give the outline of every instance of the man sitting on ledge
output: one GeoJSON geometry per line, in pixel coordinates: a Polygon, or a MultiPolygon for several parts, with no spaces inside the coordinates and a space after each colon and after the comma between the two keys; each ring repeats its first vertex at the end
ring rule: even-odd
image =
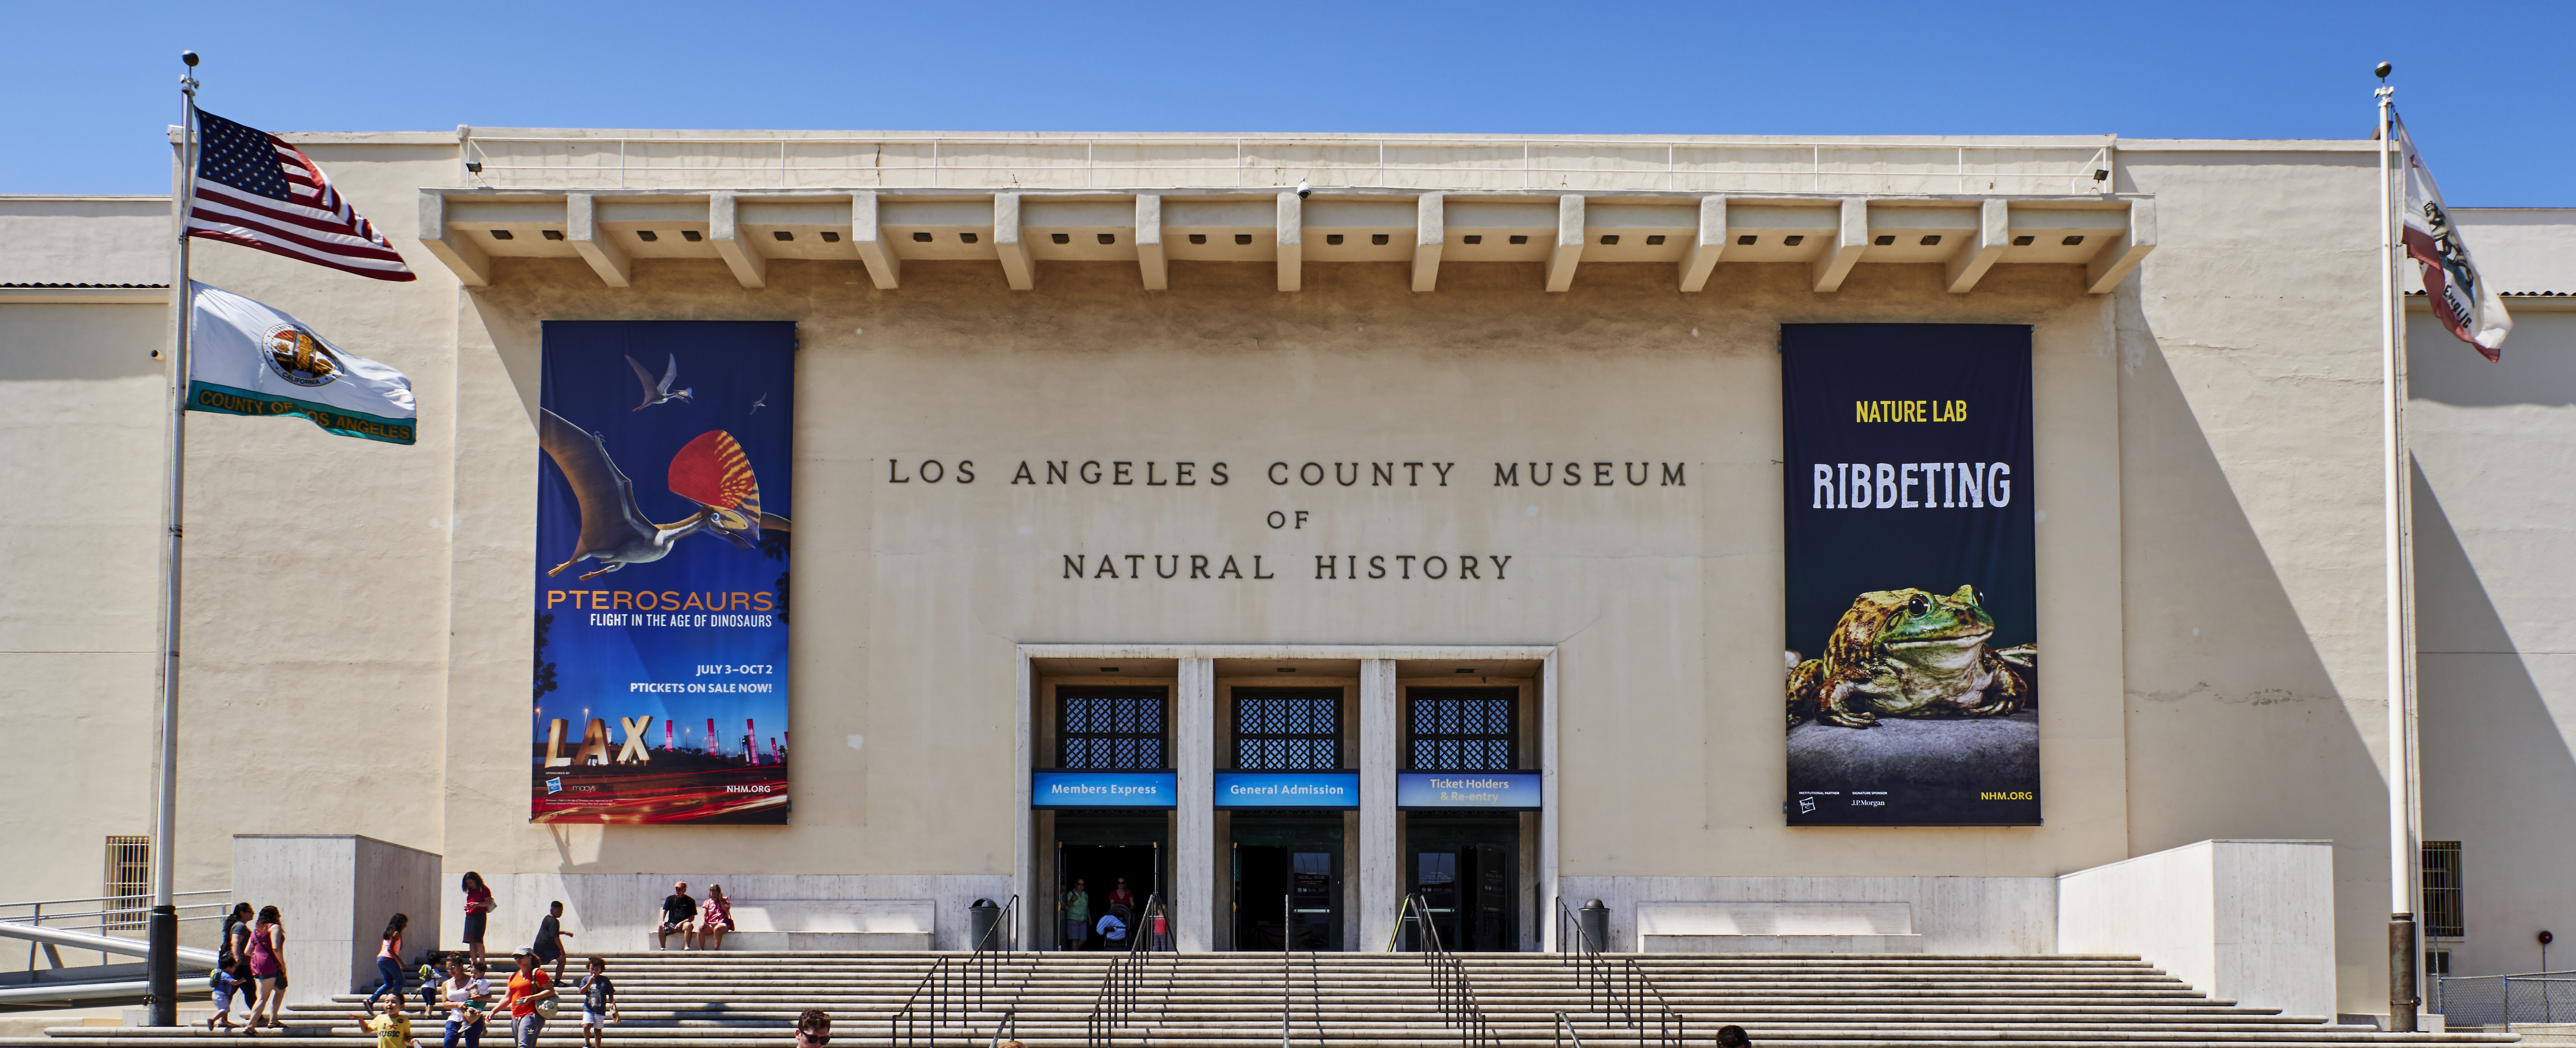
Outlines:
{"type": "Polygon", "coordinates": [[[667,950],[667,936],[675,932],[682,934],[685,949],[696,949],[698,934],[695,919],[698,907],[695,899],[687,895],[687,882],[676,882],[673,888],[673,893],[662,902],[662,916],[656,934],[657,948],[667,950]]]}

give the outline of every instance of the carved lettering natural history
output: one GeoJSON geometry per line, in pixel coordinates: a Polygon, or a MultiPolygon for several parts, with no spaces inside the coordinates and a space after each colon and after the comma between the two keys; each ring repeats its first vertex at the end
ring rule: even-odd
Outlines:
{"type": "MultiPolygon", "coordinates": [[[[1688,487],[1689,463],[1683,461],[1606,459],[1530,460],[1468,464],[1436,459],[1348,460],[1274,459],[1247,470],[1234,462],[1205,458],[1066,458],[1016,459],[1005,486],[1212,489],[1248,482],[1260,489],[1408,488],[1454,492],[1497,488],[1583,490],[1688,487]]],[[[1486,552],[1315,552],[1292,567],[1277,553],[1247,554],[1218,552],[1102,553],[1062,552],[1055,578],[1079,581],[1270,581],[1286,578],[1314,582],[1506,583],[1513,580],[1514,554],[1486,552]]],[[[973,485],[979,477],[974,459],[933,456],[885,459],[886,485],[973,485]]],[[[1321,514],[1321,510],[1265,507],[1258,518],[1269,531],[1305,531],[1321,514]]]]}

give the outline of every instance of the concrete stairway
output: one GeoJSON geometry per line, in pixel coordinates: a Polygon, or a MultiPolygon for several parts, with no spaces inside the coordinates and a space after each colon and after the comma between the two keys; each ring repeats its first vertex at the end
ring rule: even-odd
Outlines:
{"type": "MultiPolygon", "coordinates": [[[[1721,1024],[1742,1024],[1759,1045],[1784,1042],[1816,1047],[2011,1043],[2019,1048],[2113,1044],[2272,1046],[2511,1042],[2502,1034],[2390,1034],[2211,999],[2132,957],[2052,955],[1655,955],[1604,958],[1619,983],[1632,971],[1653,987],[1624,999],[1658,1000],[1681,1018],[1687,1046],[1709,1046],[1721,1024]]],[[[1000,961],[980,999],[962,976],[962,955],[924,953],[645,953],[606,955],[624,1021],[607,1032],[614,1048],[783,1048],[799,1010],[815,1006],[833,1014],[836,1043],[887,1046],[893,1019],[909,1000],[923,1021],[909,1043],[921,1046],[929,1034],[931,994],[917,992],[935,970],[943,973],[937,1037],[954,1048],[986,1045],[1007,1013],[1030,1048],[1080,1048],[1112,958],[1102,953],[1016,954],[1000,961]]],[[[1285,966],[1290,1048],[1430,1048],[1462,1041],[1447,1023],[1420,955],[1299,954],[1285,966]]],[[[1281,1042],[1283,960],[1276,954],[1155,954],[1144,960],[1134,1010],[1114,1032],[1120,1047],[1159,1044],[1204,1048],[1272,1048],[1281,1042]]],[[[1652,1021],[1634,1029],[1557,954],[1464,957],[1474,999],[1496,1039],[1516,1045],[1558,1044],[1558,1011],[1589,1047],[1663,1043],[1652,1021]]],[[[199,1027],[177,1029],[64,1027],[43,1038],[0,1040],[0,1048],[156,1048],[218,1036],[199,1027]]],[[[364,1036],[348,1015],[362,998],[351,994],[333,1005],[290,1007],[285,1030],[260,1037],[296,1048],[348,1047],[364,1036]]],[[[574,1048],[579,1042],[578,1010],[569,1006],[544,1031],[545,1048],[574,1048]]],[[[426,1046],[439,1043],[440,1028],[424,1023],[415,1028],[426,1046]]],[[[506,1048],[510,1036],[497,1022],[485,1042],[506,1048]]]]}

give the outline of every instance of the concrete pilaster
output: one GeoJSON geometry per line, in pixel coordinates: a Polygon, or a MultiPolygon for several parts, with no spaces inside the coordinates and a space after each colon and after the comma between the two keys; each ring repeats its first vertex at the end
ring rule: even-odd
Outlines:
{"type": "Polygon", "coordinates": [[[1401,726],[1394,660],[1364,658],[1360,663],[1359,768],[1361,772],[1358,866],[1360,929],[1356,950],[1369,952],[1384,951],[1394,932],[1394,909],[1401,882],[1401,858],[1398,852],[1395,794],[1401,726]]]}
{"type": "Polygon", "coordinates": [[[1214,683],[1212,658],[1180,658],[1173,725],[1178,807],[1175,820],[1172,899],[1175,947],[1183,951],[1203,952],[1213,949],[1212,930],[1217,920],[1214,891],[1215,845],[1213,809],[1214,683]]]}

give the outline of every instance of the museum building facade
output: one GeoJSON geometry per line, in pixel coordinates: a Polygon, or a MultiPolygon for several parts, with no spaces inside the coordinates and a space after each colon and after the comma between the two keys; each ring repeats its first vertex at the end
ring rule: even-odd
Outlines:
{"type": "MultiPolygon", "coordinates": [[[[975,900],[1006,902],[1023,945],[1063,948],[1117,904],[1185,950],[1402,949],[1407,898],[1463,950],[1559,949],[1574,909],[1602,900],[1612,949],[2152,953],[2182,896],[2221,899],[2205,938],[2275,958],[2247,1000],[2316,1012],[2384,1012],[2387,902],[2375,144],[2077,137],[1856,139],[929,135],[460,128],[457,132],[293,135],[420,276],[375,282],[221,244],[197,247],[194,278],[285,311],[333,348],[400,368],[420,402],[416,445],[338,439],[291,421],[191,415],[177,887],[224,887],[257,835],[354,834],[436,856],[442,915],[469,868],[493,884],[511,937],[560,898],[585,948],[642,948],[670,882],[722,883],[760,935],[896,935],[963,949],[975,900]]],[[[2504,364],[2487,365],[2419,311],[2407,328],[2428,963],[2461,972],[2530,971],[2532,932],[2576,917],[2563,872],[2576,857],[2576,640],[2558,609],[2569,508],[2547,471],[2576,451],[2576,217],[2502,209],[2458,215],[2517,317],[2504,364]]],[[[100,839],[148,832],[170,276],[169,198],[0,197],[0,399],[23,515],[3,526],[21,597],[5,624],[13,806],[25,898],[95,894],[100,839]]]]}

